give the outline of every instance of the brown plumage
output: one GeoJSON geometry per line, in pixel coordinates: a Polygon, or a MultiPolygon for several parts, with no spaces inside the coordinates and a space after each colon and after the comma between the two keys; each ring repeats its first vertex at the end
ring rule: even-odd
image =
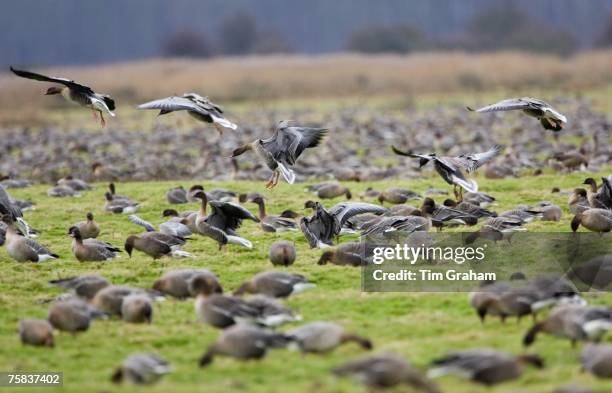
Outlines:
{"type": "Polygon", "coordinates": [[[168,295],[181,299],[198,296],[193,286],[193,280],[198,277],[211,281],[219,294],[223,292],[221,284],[216,275],[209,271],[204,269],[179,269],[166,272],[162,277],[154,282],[153,289],[162,293],[168,295]]]}
{"type": "Polygon", "coordinates": [[[47,320],[27,319],[20,320],[19,329],[19,334],[22,344],[26,345],[54,347],[54,342],[53,327],[47,320]]]}
{"type": "Polygon", "coordinates": [[[71,298],[71,299],[59,301],[51,305],[48,314],[48,320],[55,329],[72,333],[80,332],[88,330],[90,324],[93,319],[102,315],[101,313],[85,302],[77,298],[71,298]]]}
{"type": "Polygon", "coordinates": [[[83,239],[93,238],[97,238],[100,233],[100,229],[98,225],[94,219],[93,213],[89,212],[86,215],[86,220],[75,224],[74,226],[78,228],[83,239]]]}
{"type": "Polygon", "coordinates": [[[599,378],[612,379],[612,344],[588,344],[583,350],[581,354],[581,360],[582,368],[599,378]]]}
{"type": "Polygon", "coordinates": [[[593,232],[603,233],[612,231],[612,210],[600,209],[596,208],[592,208],[583,211],[582,213],[577,213],[571,221],[571,228],[573,232],[577,231],[580,225],[593,232]]]}
{"type": "Polygon", "coordinates": [[[153,305],[150,296],[136,293],[135,294],[131,294],[123,298],[121,309],[122,320],[133,323],[151,323],[153,316],[153,305]]]}
{"type": "Polygon", "coordinates": [[[358,242],[346,242],[331,250],[326,250],[321,256],[318,262],[319,265],[324,265],[328,263],[341,266],[347,265],[356,267],[365,265],[366,261],[362,256],[362,245],[358,242]]]}
{"type": "Polygon", "coordinates": [[[249,280],[243,283],[233,294],[240,295],[247,293],[256,294],[262,294],[273,297],[287,297],[293,294],[301,292],[305,290],[317,286],[309,282],[307,278],[301,275],[284,272],[271,271],[258,273],[249,280]]]}
{"type": "Polygon", "coordinates": [[[286,240],[280,240],[275,242],[270,246],[269,255],[270,260],[273,265],[288,266],[292,265],[296,258],[296,249],[294,243],[286,240]]]}
{"type": "Polygon", "coordinates": [[[303,352],[314,353],[324,353],[329,352],[346,343],[353,342],[367,350],[371,350],[373,347],[371,340],[359,335],[345,331],[343,327],[335,323],[323,321],[318,321],[303,325],[289,331],[287,334],[293,338],[299,350],[303,352]]]}

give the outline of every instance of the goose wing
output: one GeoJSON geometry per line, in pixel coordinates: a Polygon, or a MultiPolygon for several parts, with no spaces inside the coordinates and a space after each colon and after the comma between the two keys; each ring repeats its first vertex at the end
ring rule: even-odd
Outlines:
{"type": "Polygon", "coordinates": [[[137,216],[132,214],[128,216],[129,221],[133,223],[134,224],[144,227],[147,231],[148,232],[155,232],[156,230],[154,226],[153,225],[137,216]]]}
{"type": "MultiPolygon", "coordinates": [[[[160,110],[160,114],[171,113],[169,112],[184,110],[198,112],[202,112],[201,108],[194,102],[186,98],[182,97],[171,96],[166,98],[155,100],[142,104],[137,107],[140,109],[156,109],[160,110]]],[[[207,112],[202,114],[208,114],[207,112]]]]}
{"type": "Polygon", "coordinates": [[[496,103],[478,109],[474,109],[468,106],[467,109],[473,111],[480,113],[492,112],[501,111],[518,110],[531,109],[540,109],[545,106],[549,106],[545,102],[535,99],[527,97],[521,98],[515,98],[503,100],[496,103]]]}
{"type": "Polygon", "coordinates": [[[502,149],[502,146],[498,145],[492,146],[492,148],[485,152],[458,156],[455,162],[461,165],[468,172],[472,172],[476,170],[487,162],[498,156],[502,149]]]}
{"type": "Polygon", "coordinates": [[[18,76],[29,79],[41,81],[61,84],[77,91],[90,95],[94,95],[95,93],[90,87],[80,84],[68,79],[64,78],[55,77],[51,77],[36,73],[28,71],[15,69],[11,65],[10,70],[18,76]]]}
{"type": "Polygon", "coordinates": [[[336,218],[341,228],[347,220],[356,215],[366,213],[382,214],[388,211],[388,209],[381,206],[367,203],[357,202],[342,202],[330,208],[329,213],[331,214],[336,218]]]}

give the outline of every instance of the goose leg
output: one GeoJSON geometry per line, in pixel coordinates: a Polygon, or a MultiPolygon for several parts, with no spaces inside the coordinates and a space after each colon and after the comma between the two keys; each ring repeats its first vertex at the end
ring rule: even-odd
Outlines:
{"type": "Polygon", "coordinates": [[[96,120],[97,122],[98,118],[97,115],[97,111],[93,110],[92,111],[92,115],[95,121],[96,120]]]}
{"type": "Polygon", "coordinates": [[[265,185],[266,188],[269,189],[273,187],[272,185],[273,183],[275,174],[273,173],[269,180],[268,181],[265,185]]]}
{"type": "Polygon", "coordinates": [[[280,173],[277,169],[277,171],[275,171],[274,181],[273,183],[273,187],[275,187],[278,183],[280,177],[280,173]]]}
{"type": "Polygon", "coordinates": [[[216,129],[220,136],[223,136],[223,131],[222,127],[220,127],[217,123],[213,123],[215,128],[216,128],[216,129]]]}
{"type": "Polygon", "coordinates": [[[99,112],[100,116],[101,123],[102,127],[105,127],[106,123],[102,112],[99,112]]]}

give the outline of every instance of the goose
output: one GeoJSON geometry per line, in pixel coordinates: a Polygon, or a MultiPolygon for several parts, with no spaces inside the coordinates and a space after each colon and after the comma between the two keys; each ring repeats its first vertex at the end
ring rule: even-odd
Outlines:
{"type": "Polygon", "coordinates": [[[242,322],[249,322],[266,326],[275,326],[282,323],[291,321],[296,319],[291,311],[277,303],[263,300],[260,298],[253,301],[234,296],[229,296],[218,293],[218,288],[215,282],[206,277],[200,277],[193,278],[191,285],[192,291],[197,294],[195,305],[195,309],[198,320],[217,328],[224,328],[242,322]]]}
{"type": "Polygon", "coordinates": [[[91,190],[91,186],[88,183],[81,179],[75,178],[69,175],[62,178],[57,181],[57,186],[63,186],[71,188],[76,191],[82,191],[91,190]]]}
{"type": "Polygon", "coordinates": [[[106,181],[110,180],[113,181],[117,181],[127,174],[125,172],[109,164],[105,164],[97,161],[91,165],[91,171],[94,178],[99,181],[106,181]]]}
{"type": "Polygon", "coordinates": [[[502,317],[502,311],[498,308],[488,307],[491,303],[499,300],[500,296],[509,291],[512,287],[510,283],[501,281],[497,281],[493,282],[484,282],[476,289],[468,294],[468,301],[470,305],[476,312],[482,324],[484,324],[487,315],[496,315],[502,317]]]}
{"type": "Polygon", "coordinates": [[[328,263],[341,266],[352,266],[357,267],[365,265],[367,262],[362,256],[362,250],[363,246],[358,242],[346,242],[333,249],[324,251],[317,263],[319,265],[324,265],[328,263]]]}
{"type": "Polygon", "coordinates": [[[199,191],[194,195],[201,200],[201,205],[195,220],[195,225],[200,234],[210,237],[218,242],[220,248],[228,243],[237,244],[249,249],[252,249],[252,243],[247,239],[237,236],[235,230],[239,228],[243,219],[249,219],[258,223],[261,221],[249,211],[241,206],[228,202],[212,201],[207,204],[207,197],[204,191],[199,191]],[[211,207],[211,214],[208,216],[206,210],[209,203],[211,207]]]}
{"type": "Polygon", "coordinates": [[[343,327],[333,322],[321,321],[316,321],[298,327],[287,332],[289,336],[293,337],[293,342],[290,346],[295,342],[295,348],[305,353],[324,353],[329,352],[341,345],[350,342],[354,342],[364,349],[371,350],[373,347],[371,340],[367,338],[351,333],[345,331],[343,327]]]}
{"type": "Polygon", "coordinates": [[[575,188],[568,198],[568,205],[571,213],[576,214],[581,213],[585,210],[589,209],[590,205],[588,199],[586,190],[582,188],[575,188]]]}
{"type": "Polygon", "coordinates": [[[86,220],[76,223],[74,227],[78,228],[82,238],[84,239],[97,238],[100,233],[100,229],[98,225],[94,219],[93,213],[89,212],[86,215],[86,220]]]}
{"type": "Polygon", "coordinates": [[[248,201],[252,201],[257,198],[259,197],[265,200],[266,198],[264,195],[258,192],[250,192],[246,193],[241,193],[238,195],[238,199],[240,203],[244,203],[248,201]]]}
{"type": "Polygon", "coordinates": [[[82,276],[77,276],[53,280],[49,281],[50,284],[70,291],[79,297],[89,300],[93,299],[96,294],[102,289],[110,285],[109,281],[103,277],[96,275],[84,275],[82,276]]]}
{"type": "Polygon", "coordinates": [[[538,209],[533,209],[525,205],[520,205],[513,209],[503,212],[498,215],[501,217],[512,218],[520,220],[524,223],[528,223],[531,222],[537,218],[542,218],[542,212],[538,209]]]}
{"type": "Polygon", "coordinates": [[[20,208],[22,212],[33,210],[35,209],[35,204],[33,201],[29,200],[24,200],[14,199],[13,201],[14,205],[20,208]]]}
{"type": "Polygon", "coordinates": [[[383,214],[388,210],[381,206],[359,202],[342,202],[327,210],[318,202],[313,202],[312,206],[314,207],[315,211],[312,217],[303,217],[300,222],[300,227],[311,248],[319,247],[320,248],[333,245],[333,238],[339,236],[343,227],[350,218],[359,214],[368,213],[383,214]]]}
{"type": "Polygon", "coordinates": [[[196,184],[196,185],[191,186],[187,193],[186,197],[189,203],[195,203],[200,202],[200,198],[195,197],[195,193],[196,194],[201,191],[204,191],[204,187],[200,184],[196,184]]]}
{"type": "Polygon", "coordinates": [[[116,199],[111,192],[106,192],[105,195],[106,202],[105,203],[105,210],[113,213],[120,214],[131,214],[136,212],[140,207],[140,203],[130,201],[126,199],[116,199]]]}
{"type": "Polygon", "coordinates": [[[496,217],[497,213],[490,211],[475,204],[468,202],[464,201],[458,202],[451,199],[446,199],[443,203],[443,205],[469,214],[479,218],[488,217],[496,217]]]}
{"type": "Polygon", "coordinates": [[[259,139],[235,149],[232,154],[232,157],[237,157],[250,150],[254,151],[259,158],[263,160],[269,169],[273,171],[272,176],[266,184],[266,188],[272,188],[276,186],[281,172],[288,184],[293,184],[296,177],[292,167],[305,149],[317,147],[325,135],[327,130],[322,128],[290,127],[288,121],[283,120],[279,122],[274,134],[272,137],[265,139],[259,139]]]}
{"type": "Polygon", "coordinates": [[[16,231],[14,218],[10,215],[4,214],[1,219],[6,225],[6,239],[5,243],[8,255],[18,262],[43,262],[45,261],[59,258],[60,257],[32,239],[23,236],[16,231]]]}
{"type": "Polygon", "coordinates": [[[567,123],[567,118],[547,103],[541,100],[529,97],[516,98],[506,99],[491,105],[486,106],[478,109],[467,107],[468,110],[480,113],[515,110],[521,110],[527,115],[535,118],[539,120],[544,129],[550,130],[556,132],[561,131],[565,123],[567,123]]]}
{"type": "Polygon", "coordinates": [[[195,93],[187,93],[180,96],[172,96],[148,102],[138,106],[139,109],[152,109],[160,110],[159,115],[164,115],[173,112],[182,110],[187,111],[189,115],[202,122],[211,123],[216,128],[221,136],[224,128],[233,130],[237,130],[237,125],[228,120],[224,117],[222,108],[211,101],[207,97],[203,97],[195,93]]]}
{"type": "Polygon", "coordinates": [[[418,390],[428,393],[440,393],[440,391],[434,383],[411,366],[403,359],[395,355],[389,354],[380,354],[351,361],[342,365],[332,369],[332,373],[339,377],[350,377],[364,384],[373,391],[388,389],[401,384],[409,385],[418,390]]]}
{"type": "Polygon", "coordinates": [[[287,297],[293,294],[296,294],[315,287],[316,285],[308,281],[308,279],[302,275],[285,272],[275,271],[259,272],[249,280],[244,282],[234,291],[234,295],[240,296],[246,293],[258,294],[262,294],[273,297],[287,297]]]}
{"type": "Polygon", "coordinates": [[[478,192],[478,186],[475,181],[466,179],[461,170],[465,170],[470,173],[475,171],[487,162],[498,156],[502,150],[502,146],[496,145],[487,151],[482,153],[466,154],[454,157],[438,157],[434,152],[427,155],[417,154],[402,151],[393,146],[392,149],[395,154],[419,159],[420,168],[426,165],[429,161],[433,161],[436,172],[449,184],[453,185],[456,199],[463,199],[457,192],[457,186],[460,186],[460,191],[462,195],[463,189],[470,192],[478,192]]]}
{"type": "Polygon", "coordinates": [[[421,213],[420,209],[416,207],[404,204],[397,204],[389,208],[387,212],[382,215],[385,216],[411,216],[417,213],[417,214],[421,213]]]}
{"type": "Polygon", "coordinates": [[[342,196],[344,195],[347,199],[351,199],[352,195],[351,191],[346,187],[336,182],[329,182],[321,185],[315,189],[309,190],[316,194],[318,198],[323,199],[331,199],[342,196]]]}
{"type": "Polygon", "coordinates": [[[492,196],[485,193],[479,192],[468,192],[463,195],[463,201],[477,205],[483,208],[486,208],[495,203],[496,199],[492,196]]]}
{"type": "MultiPolygon", "coordinates": [[[[276,327],[286,323],[298,321],[302,321],[302,316],[290,309],[274,298],[264,295],[257,294],[247,298],[248,304],[256,309],[258,313],[254,322],[259,325],[267,327],[276,327]]],[[[240,322],[240,318],[236,319],[240,322]]]]}
{"type": "Polygon", "coordinates": [[[512,236],[515,232],[522,232],[527,230],[522,226],[524,222],[516,217],[505,217],[502,216],[498,217],[494,217],[487,219],[479,230],[470,234],[464,239],[466,244],[472,244],[479,237],[490,240],[497,241],[504,239],[506,239],[509,243],[512,236]]]}
{"type": "Polygon", "coordinates": [[[75,256],[80,262],[93,261],[107,261],[116,258],[121,251],[120,249],[115,247],[109,243],[95,239],[83,239],[81,235],[80,230],[74,226],[69,229],[68,234],[73,238],[72,247],[72,251],[75,256]]]}
{"type": "Polygon", "coordinates": [[[3,176],[1,177],[0,178],[0,185],[7,189],[14,188],[26,188],[31,186],[32,182],[26,179],[13,179],[8,176],[3,176]]]}
{"type": "Polygon", "coordinates": [[[266,215],[265,203],[264,199],[258,196],[250,201],[258,205],[259,213],[260,225],[262,229],[266,232],[273,232],[292,231],[297,230],[297,225],[295,221],[291,219],[283,217],[271,215],[266,215]]]}
{"type": "Polygon", "coordinates": [[[171,372],[172,368],[167,360],[155,353],[136,353],[130,355],[122,362],[121,366],[116,369],[111,378],[111,381],[116,384],[120,383],[125,380],[134,384],[151,384],[157,382],[162,376],[171,372]]]}
{"type": "Polygon", "coordinates": [[[134,293],[124,297],[121,306],[121,316],[124,321],[132,323],[151,323],[153,316],[153,305],[150,296],[138,293],[134,293]]]}
{"type": "Polygon", "coordinates": [[[180,186],[173,188],[169,189],[166,193],[166,200],[171,204],[181,204],[188,203],[187,196],[187,191],[181,186],[180,186]]]}
{"type": "Polygon", "coordinates": [[[57,330],[73,333],[81,332],[88,330],[92,320],[104,317],[104,314],[82,300],[77,298],[69,298],[71,299],[58,301],[50,306],[48,313],[48,322],[57,330]]]}
{"type": "Polygon", "coordinates": [[[580,225],[593,232],[604,233],[612,231],[612,210],[595,208],[591,208],[575,215],[571,222],[571,228],[573,232],[577,231],[580,225]]]}
{"type": "Polygon", "coordinates": [[[15,204],[14,200],[5,189],[1,184],[0,187],[0,215],[5,215],[11,217],[16,224],[19,228],[21,232],[27,236],[31,236],[33,231],[29,224],[25,221],[23,217],[23,213],[21,208],[15,204]]]}
{"type": "Polygon", "coordinates": [[[405,189],[396,188],[392,188],[380,193],[378,197],[378,201],[383,205],[385,201],[392,204],[402,204],[410,200],[421,199],[421,196],[417,193],[413,191],[405,189]]]}
{"type": "Polygon", "coordinates": [[[538,334],[542,332],[571,340],[572,346],[578,341],[598,341],[605,332],[612,329],[612,308],[601,306],[589,306],[571,304],[567,305],[561,305],[553,309],[546,319],[535,324],[528,330],[523,339],[523,345],[527,347],[533,344],[536,340],[538,334]]]}
{"type": "Polygon", "coordinates": [[[110,182],[108,186],[109,191],[112,196],[112,199],[117,201],[122,200],[130,202],[132,202],[131,199],[126,196],[117,194],[116,191],[116,186],[114,182],[110,182]]]}
{"type": "Polygon", "coordinates": [[[382,192],[382,191],[377,190],[372,187],[368,187],[365,191],[359,194],[361,200],[365,199],[369,199],[378,198],[382,192]]]}
{"type": "Polygon", "coordinates": [[[441,358],[434,360],[428,374],[429,378],[434,378],[445,375],[451,374],[463,377],[475,382],[488,386],[494,385],[519,378],[524,372],[525,366],[529,365],[539,369],[544,368],[544,361],[540,356],[532,354],[525,354],[516,356],[491,349],[485,348],[483,349],[475,349],[463,351],[452,352],[441,358]]]}
{"type": "Polygon", "coordinates": [[[47,320],[31,319],[22,319],[19,324],[19,335],[21,342],[25,345],[54,347],[54,340],[53,327],[47,320]]]}
{"type": "Polygon", "coordinates": [[[200,277],[214,283],[215,293],[223,293],[223,288],[217,276],[213,273],[205,269],[191,269],[179,269],[168,271],[164,275],[154,282],[152,288],[157,291],[166,295],[172,296],[176,298],[183,299],[198,296],[192,285],[193,280],[197,277],[200,277]]]}
{"type": "Polygon", "coordinates": [[[81,195],[80,193],[70,187],[66,186],[59,185],[51,188],[47,190],[47,195],[51,197],[56,197],[60,198],[67,197],[80,197],[81,195]]]}
{"type": "Polygon", "coordinates": [[[445,226],[468,225],[475,225],[478,221],[478,217],[469,213],[457,209],[444,206],[438,206],[433,199],[426,197],[421,206],[421,212],[423,216],[430,219],[432,225],[440,229],[445,226]]]}
{"type": "Polygon", "coordinates": [[[124,247],[130,258],[134,249],[142,252],[148,255],[154,259],[158,259],[164,256],[186,257],[190,257],[193,255],[185,251],[181,250],[181,246],[186,243],[186,239],[175,236],[169,235],[159,232],[146,232],[140,235],[130,235],[126,240],[124,247]]]}
{"type": "Polygon", "coordinates": [[[88,86],[82,85],[68,79],[55,77],[50,77],[28,71],[15,69],[11,65],[10,70],[18,76],[29,79],[58,84],[63,86],[53,86],[48,88],[46,95],[50,95],[61,94],[67,100],[76,104],[89,108],[93,111],[94,117],[96,117],[96,112],[99,113],[101,125],[104,127],[106,123],[103,114],[106,113],[113,117],[116,115],[112,112],[115,108],[115,102],[110,96],[96,93],[88,86]]]}
{"type": "Polygon", "coordinates": [[[612,344],[587,344],[583,350],[580,357],[582,369],[587,371],[599,378],[603,378],[608,379],[612,378],[612,344]]]}
{"type": "Polygon", "coordinates": [[[273,243],[270,247],[269,254],[268,253],[269,259],[274,266],[280,265],[281,266],[289,266],[293,264],[296,258],[296,249],[294,243],[286,240],[280,240],[273,243]]]}
{"type": "Polygon", "coordinates": [[[139,288],[135,288],[122,285],[110,285],[98,291],[91,301],[91,304],[98,310],[108,315],[116,315],[121,316],[123,303],[126,298],[131,295],[142,295],[154,300],[161,299],[161,294],[155,291],[139,288]]]}
{"type": "Polygon", "coordinates": [[[606,177],[602,177],[602,186],[598,189],[596,181],[592,178],[588,178],[584,180],[583,184],[590,186],[590,190],[587,193],[587,197],[590,207],[595,208],[612,209],[612,186],[610,182],[606,177]]]}
{"type": "Polygon", "coordinates": [[[397,231],[404,233],[411,233],[417,231],[427,231],[431,228],[432,222],[431,218],[415,215],[410,216],[394,216],[382,217],[379,221],[362,231],[362,236],[367,236],[374,237],[380,235],[387,236],[397,231]]]}
{"type": "Polygon", "coordinates": [[[217,341],[209,346],[206,351],[199,360],[199,366],[204,367],[210,365],[216,356],[226,356],[241,360],[258,359],[264,358],[269,349],[282,348],[286,347],[291,341],[291,337],[281,333],[277,333],[252,326],[244,325],[236,325],[224,330],[217,341]]]}
{"type": "MultiPolygon", "coordinates": [[[[188,225],[186,225],[187,219],[182,219],[180,220],[169,220],[159,225],[159,232],[167,235],[182,238],[187,238],[191,236],[192,232],[188,225]]],[[[156,232],[156,231],[152,224],[142,219],[136,215],[132,214],[127,217],[131,222],[135,224],[143,227],[149,232],[156,232]]]]}

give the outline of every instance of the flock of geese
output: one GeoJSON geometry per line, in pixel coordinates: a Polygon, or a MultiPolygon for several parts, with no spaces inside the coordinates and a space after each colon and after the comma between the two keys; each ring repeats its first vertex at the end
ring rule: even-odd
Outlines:
{"type": "MultiPolygon", "coordinates": [[[[320,201],[308,200],[301,209],[268,215],[265,195],[255,192],[241,194],[225,189],[206,189],[201,185],[171,188],[164,197],[172,205],[198,203],[199,209],[185,212],[172,207],[160,213],[166,220],[157,227],[136,215],[142,204],[117,192],[115,183],[110,183],[103,202],[107,214],[125,214],[130,222],[145,231],[128,236],[122,248],[97,238],[103,231],[90,211],[83,220],[66,229],[72,240],[72,252],[78,261],[109,261],[125,250],[130,257],[135,250],[155,259],[166,257],[194,257],[184,246],[196,235],[215,242],[220,249],[233,246],[251,249],[254,244],[239,230],[244,219],[258,223],[263,232],[301,231],[311,248],[322,248],[319,264],[362,266],[372,262],[361,253],[359,242],[337,243],[343,234],[358,233],[365,236],[400,231],[408,233],[448,227],[482,225],[465,239],[469,244],[481,238],[496,240],[506,239],[536,219],[560,221],[563,209],[547,201],[498,213],[491,209],[496,198],[478,191],[478,184],[467,176],[502,154],[504,147],[494,145],[482,152],[446,156],[391,147],[397,155],[418,159],[419,168],[431,163],[443,180],[454,187],[454,199],[446,198],[441,205],[433,199],[447,194],[446,190],[430,189],[423,195],[409,189],[366,190],[357,203],[347,187],[331,180],[306,188],[319,199],[344,197],[348,200],[326,209],[320,201]],[[259,214],[254,214],[242,204],[256,206],[259,214]],[[419,207],[408,203],[419,200],[419,207]]],[[[115,317],[130,323],[153,323],[154,302],[163,298],[194,299],[196,319],[222,331],[198,360],[199,367],[209,366],[217,356],[245,359],[262,359],[271,349],[290,348],[306,353],[326,353],[345,343],[354,343],[365,350],[373,350],[374,340],[329,321],[310,322],[285,331],[275,330],[284,323],[301,321],[302,317],[279,300],[316,287],[306,277],[283,270],[259,272],[229,293],[215,274],[206,269],[178,269],[167,271],[147,289],[114,284],[95,274],[54,280],[50,283],[71,292],[51,302],[46,320],[25,319],[20,322],[19,335],[23,344],[53,347],[55,330],[72,333],[85,332],[96,319],[115,317]]],[[[549,334],[575,342],[586,341],[581,357],[582,368],[599,378],[612,378],[612,345],[598,342],[606,331],[612,329],[612,307],[588,305],[566,277],[539,276],[528,279],[518,272],[507,281],[484,282],[469,295],[469,303],[483,323],[488,315],[501,318],[534,316],[545,308],[554,307],[547,317],[535,323],[522,337],[525,348],[535,344],[538,334],[549,334]]],[[[434,360],[425,374],[397,355],[383,353],[354,360],[331,370],[335,375],[353,377],[375,390],[406,384],[428,393],[441,392],[433,379],[450,373],[489,386],[521,377],[526,367],[544,368],[544,359],[536,354],[514,355],[487,348],[452,352],[434,360]]],[[[294,167],[306,150],[322,145],[327,129],[295,126],[287,121],[280,121],[270,137],[247,143],[233,149],[232,158],[250,151],[272,172],[265,187],[274,188],[281,177],[291,185],[297,178],[294,167]]],[[[8,178],[0,182],[0,242],[16,262],[43,262],[60,257],[34,239],[41,233],[27,223],[23,214],[32,202],[13,199],[5,189],[30,186],[29,180],[8,178]]],[[[572,214],[571,229],[575,232],[581,226],[593,232],[606,233],[612,230],[612,175],[598,181],[589,177],[567,197],[572,214]]],[[[45,94],[57,94],[91,110],[104,127],[104,114],[114,117],[115,100],[73,81],[10,68],[19,77],[54,83],[45,94]]],[[[210,123],[222,134],[224,129],[236,130],[238,126],[225,118],[222,108],[201,96],[191,92],[180,97],[170,97],[142,104],[138,108],[159,110],[160,115],[183,110],[200,121],[210,123]]],[[[155,353],[135,353],[125,359],[111,377],[114,382],[152,383],[173,369],[165,359],[155,353]]],[[[568,119],[547,103],[533,98],[509,99],[475,110],[481,112],[520,110],[539,121],[544,129],[560,132],[568,119]]],[[[572,274],[583,279],[590,275],[594,286],[604,288],[612,282],[612,274],[597,275],[612,270],[612,259],[605,256],[577,268],[572,274]]],[[[291,266],[297,258],[294,243],[280,239],[271,245],[268,256],[274,266],[291,266]]],[[[66,175],[47,193],[51,196],[73,196],[93,188],[83,179],[66,175]]],[[[579,387],[566,387],[555,391],[569,393],[588,392],[579,387]]]]}

